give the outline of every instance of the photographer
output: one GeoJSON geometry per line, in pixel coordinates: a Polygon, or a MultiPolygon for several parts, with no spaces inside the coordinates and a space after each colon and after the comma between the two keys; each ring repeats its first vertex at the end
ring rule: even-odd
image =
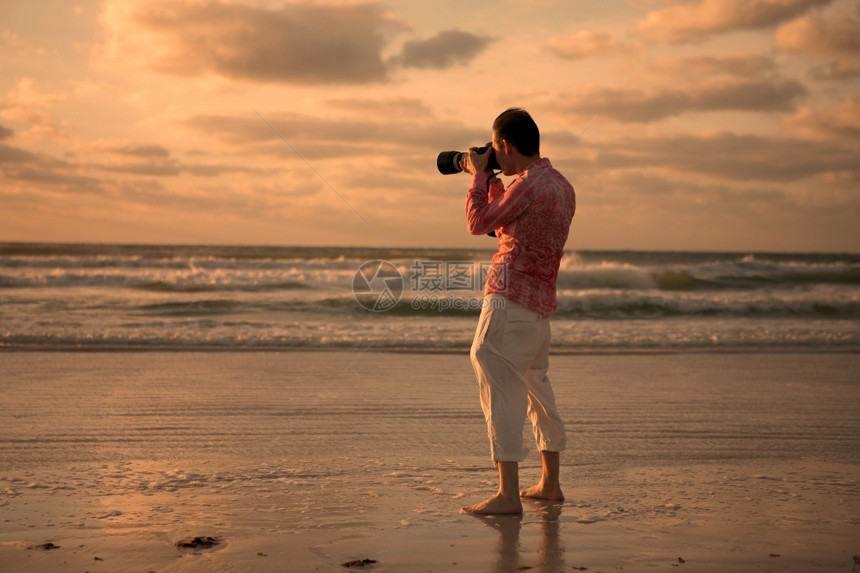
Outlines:
{"type": "Polygon", "coordinates": [[[472,175],[466,206],[467,227],[471,234],[482,235],[494,231],[498,239],[498,249],[486,279],[482,309],[470,355],[479,386],[481,404],[487,424],[491,453],[499,473],[499,489],[497,494],[480,503],[461,509],[468,514],[519,514],[523,511],[520,497],[559,501],[564,500],[559,481],[559,452],[565,449],[564,424],[557,410],[553,390],[547,375],[550,334],[549,318],[558,308],[555,289],[559,266],[575,209],[574,187],[539,152],[539,129],[526,110],[511,108],[499,115],[493,123],[492,149],[480,154],[476,147],[463,157],[460,167],[472,175]],[[542,475],[537,485],[519,492],[518,462],[524,460],[523,427],[526,416],[530,419],[542,463],[542,475]],[[492,153],[503,175],[517,175],[507,189],[488,167],[492,153]]]}

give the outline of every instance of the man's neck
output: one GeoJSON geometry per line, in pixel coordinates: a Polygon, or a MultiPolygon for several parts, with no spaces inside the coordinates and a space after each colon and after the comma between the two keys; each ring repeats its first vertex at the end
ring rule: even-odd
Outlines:
{"type": "Polygon", "coordinates": [[[541,157],[538,155],[531,156],[519,156],[515,158],[515,163],[517,174],[521,173],[526,170],[529,165],[541,157]]]}

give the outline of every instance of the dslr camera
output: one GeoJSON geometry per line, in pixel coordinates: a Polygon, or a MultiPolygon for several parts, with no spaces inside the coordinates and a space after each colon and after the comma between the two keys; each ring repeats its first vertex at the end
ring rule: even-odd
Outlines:
{"type": "MultiPolygon", "coordinates": [[[[441,174],[446,175],[458,173],[462,171],[461,164],[469,152],[451,151],[442,151],[437,158],[437,167],[441,174]]],[[[496,159],[494,150],[492,148],[492,143],[488,143],[484,146],[476,149],[477,154],[483,154],[490,150],[487,167],[495,171],[501,169],[496,159]]]]}

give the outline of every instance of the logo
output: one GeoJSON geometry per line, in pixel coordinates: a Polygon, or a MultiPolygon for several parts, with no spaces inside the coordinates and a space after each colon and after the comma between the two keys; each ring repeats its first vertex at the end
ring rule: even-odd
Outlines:
{"type": "Polygon", "coordinates": [[[357,269],[353,278],[352,288],[355,299],[364,309],[376,312],[383,312],[389,310],[397,304],[402,296],[404,285],[403,277],[394,265],[386,261],[375,260],[364,263],[357,269]]]}

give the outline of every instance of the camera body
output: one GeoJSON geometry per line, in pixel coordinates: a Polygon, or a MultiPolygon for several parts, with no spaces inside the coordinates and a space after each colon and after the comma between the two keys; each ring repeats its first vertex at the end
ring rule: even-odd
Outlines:
{"type": "MultiPolygon", "coordinates": [[[[444,151],[439,153],[437,160],[437,167],[441,174],[446,175],[458,173],[462,171],[461,164],[468,152],[452,151],[444,151]]],[[[501,169],[496,159],[492,143],[488,143],[484,146],[476,149],[477,153],[482,154],[490,151],[487,167],[493,171],[501,169]]]]}

